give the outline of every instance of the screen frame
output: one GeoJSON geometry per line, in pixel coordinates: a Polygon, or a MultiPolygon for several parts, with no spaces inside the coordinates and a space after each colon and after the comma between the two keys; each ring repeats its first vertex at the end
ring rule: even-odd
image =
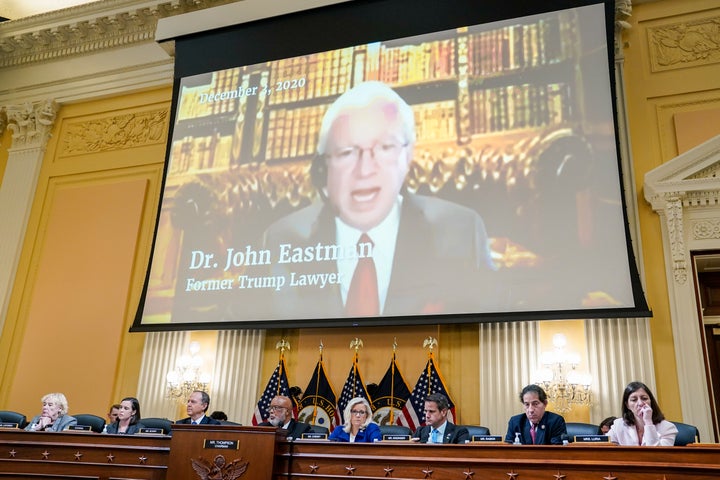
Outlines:
{"type": "MultiPolygon", "coordinates": [[[[631,242],[620,152],[617,116],[617,103],[613,52],[615,20],[615,0],[549,0],[541,5],[517,0],[485,0],[481,5],[471,0],[445,0],[440,11],[435,0],[354,0],[241,23],[227,27],[179,36],[173,39],[176,57],[170,125],[175,125],[181,78],[239,66],[235,58],[243,58],[241,65],[247,65],[347,47],[375,41],[385,41],[463,26],[486,23],[582,6],[604,4],[609,72],[608,82],[611,90],[617,158],[618,177],[634,307],[485,313],[454,313],[435,315],[385,316],[358,319],[350,318],[293,319],[216,322],[142,324],[143,308],[147,294],[160,214],[158,210],[151,254],[139,304],[131,331],[159,331],[249,328],[255,329],[405,325],[565,319],[646,317],[653,316],[645,298],[631,242]],[[290,41],[299,38],[303,41],[290,41]]],[[[172,140],[169,134],[162,192],[164,192],[172,140]]]]}

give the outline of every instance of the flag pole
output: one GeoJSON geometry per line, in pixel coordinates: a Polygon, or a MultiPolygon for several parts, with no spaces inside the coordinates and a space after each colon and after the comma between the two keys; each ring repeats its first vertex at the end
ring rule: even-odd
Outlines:
{"type": "MultiPolygon", "coordinates": [[[[433,348],[437,346],[438,342],[434,337],[430,336],[424,340],[423,344],[423,348],[429,348],[429,352],[428,354],[429,360],[427,364],[427,372],[426,372],[428,379],[431,378],[431,363],[433,359],[433,348]]],[[[431,382],[428,382],[428,394],[432,394],[431,387],[431,382]]]]}
{"type": "MultiPolygon", "coordinates": [[[[278,366],[280,367],[279,374],[281,379],[283,375],[285,366],[284,363],[284,354],[285,350],[289,350],[290,346],[289,342],[284,338],[276,343],[276,349],[280,350],[279,358],[279,362],[278,366]]],[[[279,395],[281,390],[281,382],[278,381],[278,383],[276,391],[276,395],[279,395]]]]}
{"type": "Polygon", "coordinates": [[[393,344],[392,362],[391,369],[391,384],[390,409],[389,416],[390,414],[389,424],[394,424],[394,382],[396,353],[397,346],[397,342],[396,337],[394,337],[393,344]]]}
{"type": "Polygon", "coordinates": [[[356,337],[350,342],[350,348],[354,350],[353,371],[352,378],[352,398],[356,398],[357,394],[355,390],[355,386],[357,381],[357,374],[359,350],[361,348],[364,346],[362,340],[356,337]]]}
{"type": "Polygon", "coordinates": [[[316,425],[317,411],[318,406],[317,405],[317,398],[319,390],[320,374],[320,369],[322,365],[323,357],[323,350],[324,346],[321,339],[319,347],[319,361],[317,365],[316,385],[315,390],[315,395],[313,395],[313,406],[312,425],[316,425]]]}

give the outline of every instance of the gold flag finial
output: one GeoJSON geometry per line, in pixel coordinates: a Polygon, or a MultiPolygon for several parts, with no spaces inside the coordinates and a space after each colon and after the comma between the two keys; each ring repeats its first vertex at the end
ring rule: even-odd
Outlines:
{"type": "Polygon", "coordinates": [[[356,355],[357,354],[359,349],[363,347],[364,346],[362,340],[356,337],[350,343],[350,348],[355,350],[356,355]]]}
{"type": "Polygon", "coordinates": [[[393,349],[393,353],[395,353],[397,349],[397,339],[395,336],[393,340],[393,346],[392,344],[393,349]]]}
{"type": "Polygon", "coordinates": [[[423,348],[429,348],[430,352],[431,354],[433,350],[437,345],[438,343],[437,341],[434,337],[430,336],[424,340],[423,344],[423,348]]]}
{"type": "Polygon", "coordinates": [[[283,355],[286,350],[290,350],[290,344],[285,338],[282,339],[276,343],[276,349],[280,350],[281,357],[283,355]]]}

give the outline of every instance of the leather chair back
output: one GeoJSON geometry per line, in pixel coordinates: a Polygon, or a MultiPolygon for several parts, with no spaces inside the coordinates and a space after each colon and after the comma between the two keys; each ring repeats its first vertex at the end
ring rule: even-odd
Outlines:
{"type": "Polygon", "coordinates": [[[688,444],[695,443],[700,441],[699,430],[695,426],[679,422],[672,422],[678,429],[678,433],[676,436],[674,446],[684,446],[688,444]]]}
{"type": "Polygon", "coordinates": [[[28,423],[26,416],[20,413],[12,411],[6,411],[2,410],[0,413],[0,421],[8,423],[18,423],[18,428],[22,429],[26,427],[28,423]]]}
{"type": "Polygon", "coordinates": [[[469,435],[469,439],[472,440],[473,436],[486,435],[490,435],[490,431],[488,427],[473,425],[461,425],[468,430],[469,435]]]}
{"type": "Polygon", "coordinates": [[[171,435],[172,429],[172,421],[166,418],[149,417],[147,418],[142,418],[139,423],[143,424],[146,428],[162,428],[164,435],[171,435]]]}
{"type": "Polygon", "coordinates": [[[569,438],[569,442],[573,442],[576,435],[597,435],[599,429],[598,425],[585,423],[575,422],[567,422],[566,425],[567,433],[569,438]]]}
{"type": "Polygon", "coordinates": [[[399,425],[378,425],[382,436],[389,435],[412,435],[412,432],[410,428],[405,426],[399,425]]]}
{"type": "Polygon", "coordinates": [[[71,415],[77,419],[77,425],[87,426],[91,426],[91,431],[97,433],[102,433],[106,423],[104,418],[93,414],[76,414],[71,415]]]}

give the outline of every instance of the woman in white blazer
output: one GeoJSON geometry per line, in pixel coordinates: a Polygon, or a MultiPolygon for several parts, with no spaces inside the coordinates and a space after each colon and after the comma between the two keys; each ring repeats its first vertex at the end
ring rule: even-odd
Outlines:
{"type": "Polygon", "coordinates": [[[622,416],[614,421],[608,433],[610,441],[627,446],[673,446],[678,430],[674,424],[666,420],[650,389],[641,382],[631,382],[624,390],[622,405],[622,416]]]}

